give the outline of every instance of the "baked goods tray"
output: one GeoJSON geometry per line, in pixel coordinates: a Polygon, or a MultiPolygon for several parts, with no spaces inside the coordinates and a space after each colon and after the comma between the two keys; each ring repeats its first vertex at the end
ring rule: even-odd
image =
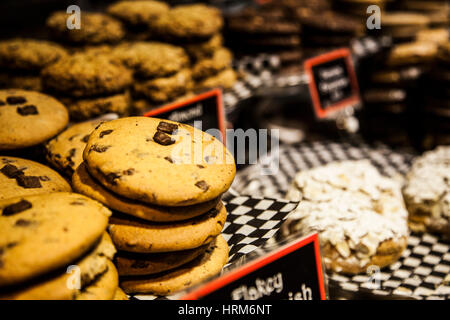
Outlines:
{"type": "MultiPolygon", "coordinates": [[[[298,204],[297,202],[258,197],[241,196],[229,191],[224,195],[223,200],[228,212],[227,220],[223,229],[222,234],[229,246],[229,258],[226,268],[232,268],[242,263],[248,255],[263,247],[269,239],[273,238],[290,212],[294,210],[298,204]]],[[[152,295],[135,294],[130,296],[130,299],[149,300],[162,299],[152,295]]],[[[180,295],[166,297],[163,299],[178,299],[180,295]]]]}
{"type": "MultiPolygon", "coordinates": [[[[329,281],[330,293],[333,288],[344,293],[347,298],[358,299],[408,298],[417,299],[450,299],[450,244],[436,236],[426,233],[424,234],[411,234],[408,241],[408,246],[398,261],[389,267],[383,269],[375,276],[366,275],[346,276],[330,273],[326,276],[329,281]]],[[[296,172],[319,166],[334,161],[367,159],[380,170],[383,174],[402,181],[404,175],[408,170],[414,155],[408,153],[395,151],[382,144],[376,145],[369,145],[363,142],[347,142],[326,141],[322,142],[307,142],[291,145],[281,146],[277,154],[273,153],[261,159],[259,163],[279,162],[279,170],[274,174],[268,175],[267,169],[258,164],[249,167],[239,172],[233,185],[234,189],[242,195],[246,194],[283,199],[284,195],[289,187],[296,172]]]]}

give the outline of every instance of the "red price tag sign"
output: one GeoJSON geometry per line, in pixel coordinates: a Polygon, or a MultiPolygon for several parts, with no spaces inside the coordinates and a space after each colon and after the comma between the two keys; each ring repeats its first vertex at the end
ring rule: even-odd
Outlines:
{"type": "Polygon", "coordinates": [[[337,111],[347,107],[359,104],[361,100],[359,91],[359,87],[350,51],[347,49],[340,49],[308,59],[304,63],[304,67],[309,79],[309,88],[316,116],[320,119],[326,118],[333,114],[337,111]]]}
{"type": "Polygon", "coordinates": [[[317,300],[326,300],[326,294],[317,232],[306,237],[295,240],[282,246],[270,253],[254,260],[196,289],[181,298],[183,300],[195,300],[199,299],[220,300],[317,300]]]}
{"type": "Polygon", "coordinates": [[[193,126],[196,122],[202,125],[198,128],[204,131],[212,129],[220,130],[221,139],[225,144],[226,132],[226,127],[224,109],[222,99],[222,91],[219,89],[215,89],[210,91],[200,94],[188,99],[163,106],[145,113],[144,116],[149,117],[154,117],[171,120],[177,122],[184,123],[193,126]]]}

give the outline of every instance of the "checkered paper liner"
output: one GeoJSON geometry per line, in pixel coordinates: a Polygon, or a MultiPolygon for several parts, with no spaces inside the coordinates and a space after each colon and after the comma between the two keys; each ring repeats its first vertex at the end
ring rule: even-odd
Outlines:
{"type": "MultiPolygon", "coordinates": [[[[408,241],[408,246],[399,261],[389,267],[384,269],[376,276],[361,275],[353,276],[344,276],[336,274],[328,274],[330,285],[334,285],[348,292],[357,294],[363,292],[378,296],[400,296],[419,299],[450,299],[450,248],[449,244],[435,236],[428,234],[411,234],[408,241]]],[[[410,165],[414,155],[406,153],[395,152],[391,149],[383,145],[373,146],[360,142],[353,143],[328,141],[325,142],[302,143],[290,146],[281,146],[279,152],[280,169],[275,175],[261,175],[264,171],[261,165],[254,165],[240,172],[236,178],[233,188],[241,194],[249,194],[277,198],[283,198],[296,172],[319,166],[333,161],[346,160],[368,159],[384,174],[402,180],[410,165]]]]}
{"type": "MultiPolygon", "coordinates": [[[[229,259],[226,268],[232,268],[242,263],[247,255],[254,252],[265,245],[268,239],[271,239],[279,229],[289,213],[295,209],[298,203],[284,200],[278,200],[266,198],[259,198],[247,196],[239,196],[228,193],[222,198],[228,213],[226,222],[222,231],[222,235],[229,245],[229,259]]],[[[130,297],[136,299],[141,299],[152,300],[158,298],[151,295],[131,295],[130,297]]],[[[176,299],[178,296],[166,297],[168,299],[176,299]]]]}

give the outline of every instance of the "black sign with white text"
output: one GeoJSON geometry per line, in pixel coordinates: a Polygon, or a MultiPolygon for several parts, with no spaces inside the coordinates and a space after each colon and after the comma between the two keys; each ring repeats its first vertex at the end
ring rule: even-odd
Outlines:
{"type": "Polygon", "coordinates": [[[319,118],[324,118],[336,111],[360,103],[359,89],[349,50],[345,49],[340,49],[323,55],[309,59],[305,61],[305,70],[309,76],[309,84],[310,92],[316,115],[319,118]]]}
{"type": "Polygon", "coordinates": [[[210,282],[181,298],[189,300],[195,299],[206,300],[302,300],[322,300],[326,298],[317,233],[305,238],[299,239],[282,247],[239,268],[230,272],[219,278],[210,282]]]}

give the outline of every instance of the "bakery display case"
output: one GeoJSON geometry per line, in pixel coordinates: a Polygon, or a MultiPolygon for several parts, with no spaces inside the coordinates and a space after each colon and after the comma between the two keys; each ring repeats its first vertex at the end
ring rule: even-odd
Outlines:
{"type": "Polygon", "coordinates": [[[0,300],[342,300],[446,300],[450,298],[450,90],[450,3],[444,0],[246,0],[187,0],[15,1],[5,0],[0,3],[0,245],[0,300]]]}

